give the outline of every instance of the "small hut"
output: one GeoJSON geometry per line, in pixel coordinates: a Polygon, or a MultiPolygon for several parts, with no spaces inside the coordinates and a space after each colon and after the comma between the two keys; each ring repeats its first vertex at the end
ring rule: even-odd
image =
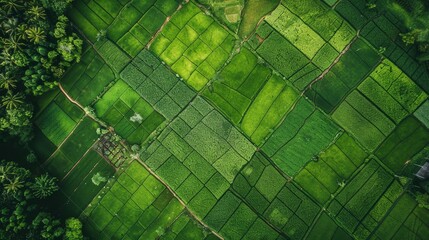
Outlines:
{"type": "Polygon", "coordinates": [[[415,175],[415,176],[422,180],[428,179],[429,177],[429,162],[426,162],[423,166],[417,165],[421,168],[419,170],[415,175]]]}

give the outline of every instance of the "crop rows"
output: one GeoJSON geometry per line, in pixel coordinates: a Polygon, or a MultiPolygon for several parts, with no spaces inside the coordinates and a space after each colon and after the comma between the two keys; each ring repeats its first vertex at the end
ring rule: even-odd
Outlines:
{"type": "Polygon", "coordinates": [[[129,1],[131,0],[122,1],[112,0],[107,4],[100,0],[91,0],[87,1],[76,1],[69,14],[76,24],[90,41],[94,42],[98,41],[100,32],[105,31],[110,40],[114,41],[117,45],[129,55],[133,57],[143,49],[162,25],[168,16],[174,13],[178,6],[177,1],[169,1],[167,2],[159,0],[155,1],[129,1]]]}
{"type": "Polygon", "coordinates": [[[83,117],[83,112],[67,100],[63,94],[59,93],[54,97],[52,102],[40,113],[36,121],[39,131],[36,132],[36,137],[33,141],[33,145],[36,152],[42,157],[41,161],[42,167],[60,180],[59,184],[61,188],[61,192],[56,195],[57,200],[63,204],[58,204],[57,209],[67,215],[71,216],[80,214],[99,191],[104,184],[96,186],[91,183],[91,177],[98,172],[102,172],[106,177],[112,175],[114,171],[107,161],[92,149],[93,144],[97,141],[98,137],[96,131],[98,124],[88,117],[83,117]]]}
{"type": "MultiPolygon", "coordinates": [[[[38,102],[37,127],[32,145],[41,158],[42,167],[59,179],[62,190],[55,199],[60,203],[58,209],[71,216],[80,216],[89,235],[98,239],[217,239],[207,231],[212,229],[226,239],[395,239],[425,238],[428,229],[427,211],[422,210],[396,179],[394,174],[401,175],[429,143],[427,85],[422,79],[427,79],[427,71],[411,58],[413,50],[394,39],[400,31],[391,15],[376,16],[363,6],[363,1],[283,1],[260,25],[253,36],[241,45],[239,22],[225,25],[227,7],[241,5],[241,1],[228,2],[216,9],[205,9],[195,2],[116,0],[106,2],[99,0],[76,0],[68,14],[89,43],[80,63],[73,65],[60,82],[66,93],[83,106],[93,108],[95,115],[125,140],[124,145],[133,144],[132,153],[123,168],[115,169],[92,148],[99,136],[95,132],[99,126],[63,94],[53,90],[38,102]],[[93,184],[92,178],[97,172],[109,179],[108,183],[93,184]],[[195,221],[195,217],[208,225],[208,230],[195,221]],[[139,163],[140,159],[151,169],[151,173],[139,163]],[[174,195],[186,204],[186,209],[174,195]]],[[[218,2],[202,2],[214,7],[218,2]]]]}
{"type": "Polygon", "coordinates": [[[380,49],[383,53],[386,56],[403,70],[408,76],[412,77],[417,84],[426,91],[429,91],[429,83],[424,80],[428,78],[428,73],[425,69],[424,65],[420,64],[412,57],[415,53],[413,48],[404,44],[399,38],[399,32],[407,32],[407,30],[403,28],[399,22],[400,20],[391,14],[380,14],[378,17],[376,11],[368,11],[366,3],[362,1],[348,1],[341,1],[335,6],[335,10],[354,27],[357,29],[362,29],[361,33],[376,49],[380,49]]]}
{"type": "Polygon", "coordinates": [[[318,155],[316,161],[310,161],[296,176],[294,180],[301,186],[321,204],[323,204],[330,200],[332,195],[339,189],[341,184],[345,184],[352,175],[361,165],[364,161],[367,155],[362,148],[358,145],[356,141],[346,134],[342,134],[332,145],[318,155]]]}
{"type": "Polygon", "coordinates": [[[292,176],[299,172],[302,167],[322,150],[328,146],[332,142],[339,131],[338,126],[319,110],[314,107],[308,100],[301,98],[298,102],[293,110],[289,113],[281,124],[272,134],[262,147],[262,149],[287,175],[292,176]]]}
{"type": "Polygon", "coordinates": [[[191,100],[196,94],[164,65],[161,62],[157,57],[147,50],[143,50],[133,60],[121,73],[121,78],[133,89],[167,119],[172,120],[191,100]]]}
{"type": "MultiPolygon", "coordinates": [[[[98,239],[156,239],[159,235],[161,239],[184,239],[193,238],[204,239],[208,233],[197,223],[190,217],[184,208],[165,186],[152,175],[138,162],[133,162],[119,177],[114,183],[110,185],[101,198],[95,198],[84,213],[86,226],[91,237],[98,239]]],[[[213,235],[209,235],[213,239],[217,239],[213,235]]]]}
{"type": "Polygon", "coordinates": [[[211,18],[203,13],[197,6],[192,3],[188,3],[181,8],[166,25],[161,33],[151,45],[150,49],[156,54],[177,73],[193,88],[198,91],[202,89],[215,74],[224,64],[233,48],[235,38],[219,24],[211,18]]]}

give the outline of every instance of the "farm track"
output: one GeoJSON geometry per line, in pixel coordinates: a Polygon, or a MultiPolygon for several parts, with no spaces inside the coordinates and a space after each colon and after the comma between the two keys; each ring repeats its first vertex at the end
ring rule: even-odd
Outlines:
{"type": "MultiPolygon", "coordinates": [[[[139,157],[134,159],[138,161],[141,165],[142,165],[159,181],[165,186],[180,203],[189,213],[190,215],[213,234],[217,236],[218,238],[223,240],[224,238],[206,224],[190,210],[184,202],[174,191],[171,187],[148,166],[145,164],[143,160],[139,157]]],[[[61,85],[60,83],[59,85],[58,85],[62,93],[66,96],[69,101],[80,108],[85,111],[84,107],[78,102],[69,96],[68,94],[61,85]]],[[[90,115],[85,112],[85,116],[83,117],[88,116],[95,121],[101,125],[105,127],[110,128],[105,123],[94,117],[90,115]]],[[[78,164],[76,163],[73,168],[78,164]]],[[[129,151],[128,147],[126,151],[129,151]]],[[[69,137],[72,133],[68,136],[69,137]]],[[[65,142],[66,140],[62,141],[65,142]]]]}
{"type": "Polygon", "coordinates": [[[301,96],[303,96],[308,90],[312,88],[313,84],[314,84],[323,79],[339,61],[343,55],[347,53],[350,49],[352,44],[359,38],[360,30],[357,30],[356,34],[353,38],[340,53],[336,58],[330,65],[330,66],[321,73],[318,77],[308,84],[306,88],[301,92],[301,96]]]}
{"type": "MultiPolygon", "coordinates": [[[[159,181],[164,185],[188,212],[191,216],[203,226],[220,239],[224,239],[222,236],[206,224],[190,210],[184,202],[164,180],[160,177],[151,169],[145,164],[143,160],[139,157],[135,159],[141,164],[159,181]]],[[[104,127],[109,128],[105,123],[93,116],[89,114],[85,111],[85,107],[84,107],[78,102],[72,98],[62,86],[60,82],[58,85],[60,90],[66,97],[71,103],[77,106],[85,112],[84,117],[88,116],[99,124],[104,127]]],[[[75,27],[79,32],[97,53],[111,69],[113,69],[112,65],[105,59],[102,56],[98,50],[92,42],[85,36],[81,30],[75,27]]],[[[152,39],[155,39],[157,34],[161,31],[164,25],[168,23],[169,18],[168,17],[159,30],[155,34],[152,39]]],[[[199,95],[197,94],[190,102],[191,102],[199,95]]],[[[114,71],[115,77],[118,77],[117,73],[114,71]]],[[[176,11],[180,10],[180,5],[176,11]]],[[[180,113],[173,117],[173,118],[177,117],[180,113]]],[[[151,46],[149,43],[147,47],[151,46]]],[[[129,151],[128,147],[126,151],[129,151]]],[[[190,104],[188,103],[187,107],[190,104]]],[[[71,135],[70,134],[67,138],[71,135]]]]}

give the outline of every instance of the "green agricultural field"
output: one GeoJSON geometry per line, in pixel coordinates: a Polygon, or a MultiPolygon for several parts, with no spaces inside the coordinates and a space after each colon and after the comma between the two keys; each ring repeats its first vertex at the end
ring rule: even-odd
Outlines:
{"type": "MultiPolygon", "coordinates": [[[[364,1],[332,0],[279,1],[275,0],[189,0],[74,0],[67,14],[85,43],[80,62],[71,65],[59,81],[59,87],[35,99],[33,139],[28,145],[36,155],[39,167],[58,179],[59,190],[50,200],[58,213],[79,218],[83,223],[84,234],[92,239],[148,240],[153,239],[246,239],[251,240],[312,239],[425,239],[429,234],[429,211],[424,198],[429,185],[414,175],[429,156],[429,71],[416,46],[403,43],[401,35],[410,31],[392,12],[364,1]]],[[[392,0],[401,8],[405,1],[392,0]]]]}

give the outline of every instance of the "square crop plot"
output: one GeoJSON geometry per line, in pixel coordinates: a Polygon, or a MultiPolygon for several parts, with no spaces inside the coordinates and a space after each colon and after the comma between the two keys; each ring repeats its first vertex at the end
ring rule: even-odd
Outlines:
{"type": "Polygon", "coordinates": [[[416,110],[418,106],[426,100],[427,94],[418,86],[404,73],[395,65],[388,60],[383,60],[371,74],[358,88],[367,98],[373,102],[392,119],[397,123],[398,123],[408,115],[416,110]]]}
{"type": "Polygon", "coordinates": [[[427,218],[427,210],[423,208],[417,206],[417,203],[410,194],[404,194],[399,200],[386,217],[380,224],[378,229],[375,232],[374,236],[384,239],[393,238],[396,236],[405,236],[411,238],[425,238],[428,230],[429,232],[429,222],[427,218]]]}
{"type": "MultiPolygon", "coordinates": [[[[165,188],[163,184],[154,177],[137,161],[133,161],[119,177],[117,182],[114,183],[107,192],[94,199],[92,203],[86,209],[84,213],[86,217],[86,223],[93,227],[88,232],[91,237],[101,238],[110,237],[115,234],[120,234],[118,229],[123,229],[122,234],[128,236],[133,239],[143,238],[144,239],[154,239],[163,234],[186,235],[191,230],[190,227],[185,227],[186,223],[191,222],[199,226],[187,213],[177,199],[165,188]],[[130,186],[136,186],[130,193],[130,186]]],[[[209,234],[200,227],[191,231],[199,236],[209,234]]]]}
{"type": "MultiPolygon", "coordinates": [[[[320,209],[315,202],[309,198],[292,183],[287,183],[288,179],[284,176],[282,172],[278,171],[266,157],[260,153],[256,153],[246,166],[244,166],[233,182],[232,188],[239,197],[243,199],[246,204],[251,207],[256,214],[263,216],[266,220],[276,231],[293,239],[299,239],[303,237],[320,209]]],[[[213,221],[218,216],[209,214],[210,220],[213,221]]]]}
{"type": "Polygon", "coordinates": [[[316,79],[317,75],[312,79],[307,79],[317,73],[312,70],[313,67],[317,69],[319,73],[328,68],[352,40],[355,35],[355,30],[351,27],[331,9],[316,1],[308,1],[300,4],[288,2],[282,2],[265,20],[276,32],[272,32],[269,36],[263,35],[258,35],[263,43],[258,50],[264,58],[284,75],[288,79],[296,73],[300,76],[293,77],[293,81],[297,87],[303,88],[302,84],[308,84],[311,80],[316,79]],[[277,49],[284,49],[284,54],[288,53],[289,58],[296,55],[297,59],[293,59],[290,63],[301,63],[296,66],[289,66],[290,71],[281,71],[287,64],[287,59],[282,63],[278,63],[267,54],[271,51],[276,52],[274,49],[270,50],[265,42],[267,41],[272,44],[277,49]],[[294,48],[285,48],[284,43],[291,44],[305,56],[298,57],[298,53],[292,54],[294,48]],[[270,41],[271,38],[279,39],[278,32],[286,39],[281,42],[274,41],[270,41]],[[303,82],[296,82],[297,78],[303,80],[303,82]],[[312,63],[307,65],[304,60],[312,63]]]}
{"type": "Polygon", "coordinates": [[[371,159],[357,175],[346,184],[342,190],[334,199],[329,206],[328,210],[335,215],[337,220],[340,221],[347,230],[355,235],[366,238],[371,231],[377,226],[377,222],[381,220],[386,213],[400,195],[402,191],[400,186],[397,182],[393,181],[393,176],[389,173],[378,163],[376,159],[371,159]],[[375,221],[375,225],[371,223],[375,221]]]}
{"type": "Polygon", "coordinates": [[[123,81],[119,80],[108,90],[94,106],[97,115],[110,124],[114,126],[116,132],[130,143],[133,144],[139,144],[145,141],[147,138],[165,119],[162,115],[155,111],[150,104],[143,99],[131,88],[123,81]]]}
{"type": "Polygon", "coordinates": [[[218,112],[200,97],[196,97],[179,115],[172,124],[161,133],[155,142],[151,144],[143,154],[146,163],[177,192],[180,197],[195,211],[198,216],[204,217],[210,210],[213,205],[225,192],[241,168],[251,157],[255,150],[254,146],[218,112]],[[189,129],[182,132],[177,124],[180,119],[181,125],[185,124],[189,129]],[[190,183],[194,182],[192,192],[190,183]],[[203,201],[207,201],[205,206],[203,201]]]}
{"type": "Polygon", "coordinates": [[[429,130],[420,122],[412,116],[411,116],[404,119],[386,139],[375,152],[375,155],[389,168],[396,173],[400,174],[402,170],[406,167],[407,162],[417,153],[422,149],[429,144],[429,130]]]}
{"type": "Polygon", "coordinates": [[[395,127],[395,123],[372,103],[359,92],[355,90],[349,95],[335,111],[332,116],[344,129],[351,133],[363,144],[365,148],[371,151],[377,148],[380,143],[392,132],[395,127]]]}
{"type": "Polygon", "coordinates": [[[120,74],[122,78],[131,88],[135,89],[137,93],[151,105],[161,114],[167,119],[172,120],[194,97],[197,94],[187,86],[184,82],[180,81],[178,77],[160,61],[157,57],[147,50],[142,50],[137,56],[120,74]]]}
{"type": "Polygon", "coordinates": [[[318,156],[317,161],[311,161],[294,178],[295,182],[301,186],[320,203],[323,204],[330,200],[332,195],[337,191],[341,184],[346,182],[365,160],[368,154],[361,148],[355,140],[351,138],[348,134],[344,133],[334,143],[321,153],[318,156]]]}
{"type": "Polygon", "coordinates": [[[149,48],[173,69],[176,72],[193,88],[198,91],[202,89],[226,61],[232,49],[235,39],[232,35],[219,24],[201,11],[197,6],[192,3],[186,3],[172,18],[165,26],[165,31],[162,31],[149,48]]]}
{"type": "Polygon", "coordinates": [[[59,107],[55,102],[51,102],[39,116],[36,120],[36,124],[38,127],[49,140],[57,146],[59,146],[72,131],[76,127],[76,122],[59,107]]]}
{"type": "Polygon", "coordinates": [[[284,120],[263,145],[262,149],[279,167],[282,171],[290,176],[295,175],[306,163],[319,154],[320,151],[329,146],[339,132],[339,128],[325,115],[304,98],[300,98],[293,110],[288,114],[284,120]]]}
{"type": "Polygon", "coordinates": [[[84,106],[88,106],[92,104],[100,93],[102,93],[108,84],[115,80],[114,72],[110,68],[96,52],[93,48],[88,49],[82,57],[81,62],[73,65],[62,79],[60,83],[70,96],[84,106]]]}
{"type": "Polygon", "coordinates": [[[234,124],[240,125],[245,133],[250,136],[255,144],[259,145],[277,124],[299,96],[294,88],[287,84],[280,76],[272,74],[270,69],[262,65],[257,63],[257,57],[246,48],[243,48],[240,52],[232,58],[231,62],[225,66],[211,86],[203,91],[203,96],[205,96],[225,113],[234,124]]]}
{"type": "MultiPolygon", "coordinates": [[[[105,178],[109,178],[113,175],[115,171],[109,163],[95,151],[90,148],[75,164],[71,170],[67,174],[59,183],[61,192],[66,198],[65,204],[59,204],[57,210],[64,213],[68,216],[72,215],[75,216],[81,213],[104,186],[107,183],[103,182],[96,185],[92,180],[93,176],[98,174],[105,178]]],[[[64,164],[63,162],[58,164],[64,164]]]]}

